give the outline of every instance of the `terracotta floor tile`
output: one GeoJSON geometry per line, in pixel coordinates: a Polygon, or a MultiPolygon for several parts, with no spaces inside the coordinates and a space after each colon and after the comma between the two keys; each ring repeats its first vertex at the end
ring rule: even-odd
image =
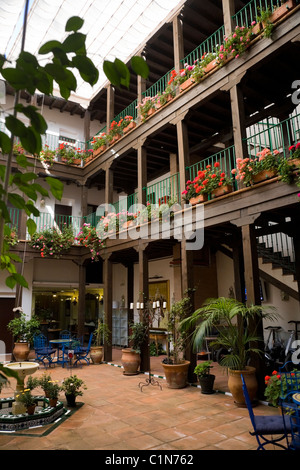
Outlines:
{"type": "MultiPolygon", "coordinates": [[[[157,378],[163,389],[153,385],[141,387],[148,377],[144,374],[130,377],[123,375],[121,368],[106,363],[99,365],[91,365],[69,370],[56,367],[51,370],[52,379],[61,381],[72,373],[83,379],[88,386],[82,397],[78,397],[77,401],[85,404],[77,409],[56,427],[50,426],[41,430],[24,430],[21,435],[0,433],[0,450],[33,450],[37,449],[84,450],[231,450],[249,450],[256,449],[256,441],[248,432],[252,429],[247,409],[236,408],[231,396],[227,396],[227,376],[222,373],[217,377],[216,383],[221,392],[209,396],[201,394],[199,388],[191,385],[179,390],[168,388],[164,379],[157,378]],[[43,435],[47,429],[51,430],[47,435],[43,435]]],[[[162,375],[161,357],[151,358],[151,371],[158,375],[162,375]]],[[[255,407],[255,414],[277,414],[278,410],[262,405],[255,407]]],[[[13,396],[15,385],[12,378],[11,388],[2,390],[1,397],[13,396]]],[[[113,349],[114,364],[120,364],[121,351],[113,349]]],[[[37,371],[36,376],[40,376],[44,371],[44,367],[37,371]]],[[[215,372],[219,372],[219,367],[215,365],[215,372]]]]}

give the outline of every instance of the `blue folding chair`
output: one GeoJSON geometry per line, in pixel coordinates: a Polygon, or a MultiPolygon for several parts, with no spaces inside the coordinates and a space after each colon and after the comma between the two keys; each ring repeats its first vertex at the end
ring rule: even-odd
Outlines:
{"type": "Polygon", "coordinates": [[[288,437],[291,433],[291,423],[289,417],[284,415],[276,415],[272,416],[260,415],[254,416],[253,410],[245,381],[243,375],[241,375],[242,381],[243,391],[250,419],[253,427],[253,431],[249,431],[250,435],[255,436],[258,444],[257,450],[266,450],[265,445],[272,444],[288,451],[289,446],[288,437]],[[278,443],[285,439],[286,441],[286,445],[280,444],[278,443]]]}
{"type": "Polygon", "coordinates": [[[289,447],[290,450],[300,450],[300,372],[293,363],[289,361],[283,365],[279,372],[281,380],[281,387],[280,404],[283,416],[285,414],[290,419],[291,429],[291,441],[289,447]],[[296,369],[292,370],[294,366],[296,369]]]}
{"type": "Polygon", "coordinates": [[[54,363],[54,359],[53,355],[56,353],[56,349],[50,347],[48,344],[47,338],[42,334],[38,334],[33,337],[34,344],[34,348],[36,356],[36,360],[40,363],[41,361],[46,368],[46,363],[50,366],[54,363]],[[44,361],[48,360],[47,361],[47,363],[44,361]]]}
{"type": "Polygon", "coordinates": [[[85,361],[89,366],[90,362],[90,358],[88,357],[90,352],[91,345],[93,336],[93,333],[91,333],[87,347],[83,347],[79,346],[79,347],[74,349],[74,354],[76,358],[76,359],[73,365],[74,365],[75,367],[78,362],[81,364],[81,361],[85,361]]]}

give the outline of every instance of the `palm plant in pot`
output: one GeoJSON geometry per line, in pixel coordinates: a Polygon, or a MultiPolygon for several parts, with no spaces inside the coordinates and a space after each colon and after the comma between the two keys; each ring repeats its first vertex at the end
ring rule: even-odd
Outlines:
{"type": "Polygon", "coordinates": [[[214,392],[213,387],[215,379],[215,375],[210,373],[210,369],[214,366],[211,365],[213,361],[209,360],[198,364],[197,365],[194,370],[194,374],[197,376],[201,389],[201,393],[204,394],[213,394],[214,392]]]}
{"type": "Polygon", "coordinates": [[[263,341],[257,331],[260,324],[264,319],[273,320],[277,317],[275,309],[269,306],[265,307],[258,305],[247,306],[233,298],[227,298],[222,297],[209,299],[187,319],[183,321],[183,329],[195,328],[192,335],[192,339],[194,347],[198,351],[202,346],[204,338],[208,335],[212,328],[216,329],[218,333],[216,340],[210,343],[212,347],[225,349],[228,353],[224,355],[220,362],[221,365],[227,368],[229,378],[228,381],[228,387],[234,398],[235,402],[238,406],[244,406],[245,402],[242,389],[241,374],[244,376],[250,397],[252,401],[255,399],[258,385],[256,375],[256,369],[249,365],[251,358],[263,353],[263,347],[259,347],[259,343],[263,341]]]}
{"type": "Polygon", "coordinates": [[[104,343],[105,343],[109,344],[110,332],[110,331],[107,324],[105,323],[100,319],[99,318],[97,327],[94,331],[93,340],[93,344],[90,349],[90,356],[94,364],[99,364],[102,362],[103,358],[103,349],[104,343]]]}
{"type": "Polygon", "coordinates": [[[172,351],[170,356],[164,361],[162,363],[168,387],[173,389],[184,388],[187,384],[188,371],[190,363],[190,361],[185,360],[184,356],[185,348],[188,336],[188,332],[183,329],[181,323],[184,318],[191,314],[192,308],[192,303],[189,295],[187,293],[181,300],[174,302],[168,315],[168,330],[170,333],[170,338],[172,346],[172,351]]]}
{"type": "Polygon", "coordinates": [[[122,355],[121,360],[123,368],[123,375],[135,375],[139,373],[139,369],[141,361],[141,347],[146,337],[147,333],[147,325],[143,322],[137,322],[130,325],[131,333],[128,339],[129,339],[129,345],[130,347],[122,349],[122,355]]]}

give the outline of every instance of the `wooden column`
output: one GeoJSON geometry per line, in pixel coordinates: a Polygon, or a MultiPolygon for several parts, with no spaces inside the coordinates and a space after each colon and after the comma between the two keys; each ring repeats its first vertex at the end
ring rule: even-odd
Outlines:
{"type": "Polygon", "coordinates": [[[248,156],[248,152],[246,140],[246,132],[245,117],[244,100],[243,95],[240,84],[234,84],[230,90],[231,108],[232,114],[233,136],[234,141],[236,158],[245,158],[248,156]]]}
{"type": "MultiPolygon", "coordinates": [[[[193,258],[193,250],[187,250],[186,247],[187,243],[184,238],[181,242],[181,269],[182,285],[181,289],[182,293],[182,297],[189,293],[193,307],[194,305],[194,295],[189,291],[195,287],[194,279],[193,258]]],[[[188,379],[191,383],[195,381],[194,369],[197,364],[197,355],[193,351],[193,347],[191,344],[187,344],[185,350],[185,357],[190,363],[188,374],[188,379]]]]}
{"type": "Polygon", "coordinates": [[[86,266],[83,264],[79,264],[79,285],[78,306],[78,337],[83,336],[85,331],[84,332],[85,312],[85,305],[86,283],[86,266]]]}
{"type": "Polygon", "coordinates": [[[130,304],[135,302],[134,301],[134,266],[133,262],[128,262],[127,267],[127,299],[128,319],[128,327],[133,322],[134,318],[133,314],[133,310],[130,309],[130,304]]]}
{"type": "Polygon", "coordinates": [[[190,166],[189,147],[187,126],[184,121],[185,115],[186,117],[187,112],[185,112],[175,118],[171,123],[176,124],[178,147],[178,159],[179,163],[180,185],[180,195],[184,191],[186,186],[186,182],[188,178],[186,167],[190,166]]]}
{"type": "MultiPolygon", "coordinates": [[[[140,103],[142,102],[144,95],[142,94],[146,91],[147,87],[146,79],[143,78],[139,75],[137,75],[137,102],[140,103]]],[[[139,109],[138,110],[138,123],[140,123],[142,119],[141,116],[139,109]]]]}
{"type": "Polygon", "coordinates": [[[111,167],[111,164],[107,164],[105,168],[105,204],[112,204],[113,202],[113,171],[111,167]]]}
{"type": "Polygon", "coordinates": [[[114,89],[111,84],[107,87],[107,104],[106,117],[107,117],[106,122],[107,134],[109,131],[111,122],[114,117],[114,89]]]}
{"type": "Polygon", "coordinates": [[[146,205],[146,192],[143,188],[147,187],[147,153],[146,149],[143,145],[143,143],[141,143],[137,148],[137,154],[138,176],[138,203],[141,204],[146,205]]]}
{"type": "Polygon", "coordinates": [[[104,294],[104,304],[103,302],[104,310],[104,321],[107,325],[110,332],[109,337],[109,344],[107,343],[104,344],[104,355],[105,361],[111,361],[112,359],[112,298],[112,291],[113,287],[112,276],[112,263],[109,255],[103,254],[102,258],[103,260],[103,272],[104,294]]]}
{"type": "Polygon", "coordinates": [[[81,187],[81,211],[82,217],[85,217],[87,214],[87,201],[88,189],[86,185],[84,183],[81,187]]]}
{"type": "Polygon", "coordinates": [[[86,144],[86,150],[87,148],[87,143],[90,139],[91,137],[90,132],[90,128],[91,112],[88,108],[85,112],[84,119],[84,137],[86,144]]]}
{"type": "Polygon", "coordinates": [[[246,138],[247,137],[246,132],[245,116],[244,97],[241,88],[240,83],[233,85],[230,89],[230,96],[231,106],[232,120],[233,136],[235,151],[236,158],[245,158],[248,156],[248,152],[246,138]]]}
{"type": "Polygon", "coordinates": [[[233,236],[233,255],[234,277],[234,282],[235,298],[239,301],[245,303],[245,286],[244,267],[243,250],[241,230],[239,227],[236,232],[233,236]]]}
{"type": "Polygon", "coordinates": [[[173,19],[173,28],[174,60],[174,68],[177,72],[182,68],[181,65],[180,61],[184,58],[184,51],[183,30],[183,25],[180,16],[178,16],[173,19]]]}
{"type": "MultiPolygon", "coordinates": [[[[148,257],[146,249],[148,246],[147,242],[146,244],[140,243],[138,247],[139,261],[139,302],[146,302],[149,298],[149,287],[148,280],[149,276],[148,271],[148,257]]],[[[141,348],[141,360],[140,371],[149,371],[150,363],[149,344],[149,338],[147,337],[144,342],[141,348]]],[[[143,320],[141,311],[140,317],[140,321],[144,321],[143,320]]]]}
{"type": "Polygon", "coordinates": [[[222,2],[223,10],[223,14],[225,31],[225,35],[228,36],[233,31],[235,26],[234,25],[232,19],[232,17],[235,13],[235,9],[234,0],[223,0],[222,2]]]}

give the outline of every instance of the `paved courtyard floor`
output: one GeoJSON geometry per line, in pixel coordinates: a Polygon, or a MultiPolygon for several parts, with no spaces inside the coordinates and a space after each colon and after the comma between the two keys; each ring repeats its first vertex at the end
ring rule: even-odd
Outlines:
{"type": "MultiPolygon", "coordinates": [[[[239,408],[235,405],[231,396],[227,394],[227,376],[216,369],[217,376],[214,388],[220,391],[212,395],[203,395],[194,384],[179,390],[169,389],[166,384],[161,363],[162,357],[151,359],[152,372],[159,377],[153,377],[162,386],[153,385],[139,386],[146,383],[147,375],[124,376],[120,364],[121,351],[115,350],[112,363],[92,364],[72,369],[57,367],[49,369],[53,380],[60,381],[72,373],[83,379],[87,386],[83,396],[77,398],[78,405],[68,418],[53,425],[8,434],[0,433],[0,450],[54,450],[153,451],[173,450],[177,451],[216,450],[256,450],[256,439],[248,434],[251,427],[247,409],[239,408]]],[[[255,414],[277,414],[278,410],[268,406],[259,404],[255,409],[255,414]]],[[[1,397],[13,396],[15,383],[11,378],[11,388],[2,389],[1,397]]],[[[45,370],[42,365],[34,376],[39,377],[45,370]]],[[[60,399],[65,403],[65,398],[62,393],[60,399]]],[[[39,394],[41,390],[37,389],[34,393],[39,394]]]]}

